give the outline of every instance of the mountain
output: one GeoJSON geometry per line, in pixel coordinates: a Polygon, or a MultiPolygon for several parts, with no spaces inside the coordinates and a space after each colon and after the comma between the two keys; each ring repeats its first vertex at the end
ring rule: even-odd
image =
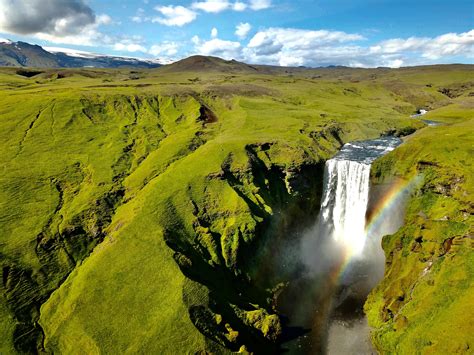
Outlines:
{"type": "Polygon", "coordinates": [[[225,73],[255,73],[259,71],[257,67],[233,60],[225,60],[217,57],[209,56],[195,55],[178,61],[168,65],[162,69],[170,73],[175,72],[211,72],[213,71],[225,73]]]}
{"type": "Polygon", "coordinates": [[[313,68],[299,67],[283,67],[277,66],[256,64],[256,65],[240,62],[234,59],[230,60],[225,60],[219,57],[209,56],[195,55],[183,59],[162,67],[162,71],[171,73],[180,72],[196,72],[194,73],[209,72],[229,73],[238,74],[282,74],[295,73],[309,70],[313,68]]]}
{"type": "Polygon", "coordinates": [[[23,42],[12,42],[9,41],[0,43],[0,66],[48,67],[58,67],[60,66],[56,55],[45,50],[41,46],[33,45],[23,42]]]}
{"type": "Polygon", "coordinates": [[[44,48],[38,45],[34,45],[24,42],[1,41],[0,44],[0,66],[34,67],[43,68],[80,68],[85,67],[108,68],[133,67],[138,68],[154,68],[162,66],[155,60],[144,60],[133,58],[110,56],[96,54],[80,51],[72,50],[61,48],[44,48]]]}
{"type": "Polygon", "coordinates": [[[200,73],[205,72],[213,72],[243,74],[273,74],[294,73],[307,70],[310,68],[292,68],[264,65],[252,65],[234,60],[225,60],[217,57],[197,55],[188,57],[170,64],[166,64],[156,59],[149,60],[126,57],[109,56],[71,49],[55,47],[43,47],[20,41],[16,42],[0,39],[0,66],[48,68],[81,68],[85,67],[104,68],[119,68],[123,67],[142,68],[153,68],[162,67],[162,71],[167,73],[186,72],[200,73]]]}

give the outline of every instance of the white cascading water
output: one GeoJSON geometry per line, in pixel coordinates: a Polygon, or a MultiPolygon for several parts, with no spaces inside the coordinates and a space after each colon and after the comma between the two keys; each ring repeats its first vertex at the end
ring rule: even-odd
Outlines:
{"type": "Polygon", "coordinates": [[[364,248],[365,240],[365,217],[368,203],[369,191],[370,164],[347,160],[332,159],[326,162],[326,186],[321,207],[321,221],[325,226],[329,226],[328,232],[336,242],[343,245],[351,255],[355,256],[360,254],[364,248]]]}
{"type": "Polygon", "coordinates": [[[346,144],[334,158],[327,161],[325,166],[324,189],[319,222],[321,231],[337,243],[345,248],[348,257],[357,257],[363,252],[366,240],[365,220],[369,197],[369,182],[371,165],[374,160],[392,150],[401,142],[398,138],[390,137],[386,137],[374,140],[346,144]]]}

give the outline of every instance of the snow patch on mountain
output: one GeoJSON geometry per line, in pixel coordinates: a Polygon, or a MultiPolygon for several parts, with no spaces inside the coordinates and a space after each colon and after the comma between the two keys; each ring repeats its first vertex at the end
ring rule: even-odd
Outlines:
{"type": "Polygon", "coordinates": [[[103,55],[98,54],[90,52],[74,49],[69,48],[57,47],[43,47],[45,50],[49,52],[54,54],[58,53],[62,53],[68,55],[68,56],[84,58],[95,58],[103,56],[103,55]]]}

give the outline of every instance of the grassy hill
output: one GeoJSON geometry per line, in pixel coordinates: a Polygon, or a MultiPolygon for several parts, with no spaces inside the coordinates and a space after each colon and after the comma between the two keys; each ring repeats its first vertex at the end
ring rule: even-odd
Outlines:
{"type": "Polygon", "coordinates": [[[256,67],[233,60],[228,61],[217,57],[196,55],[197,56],[192,56],[176,62],[166,66],[161,70],[168,73],[185,72],[209,72],[232,73],[255,73],[259,70],[256,67]]]}
{"type": "MultiPolygon", "coordinates": [[[[425,124],[408,116],[420,108],[430,109],[435,117],[452,114],[456,132],[473,130],[467,113],[472,107],[472,66],[441,66],[392,70],[386,69],[362,70],[342,68],[298,71],[268,75],[230,61],[191,58],[184,62],[152,70],[42,70],[27,76],[18,74],[16,69],[0,69],[1,202],[0,207],[0,251],[3,276],[0,316],[0,353],[47,351],[62,353],[140,352],[172,354],[204,351],[215,352],[238,351],[271,352],[276,349],[286,328],[273,303],[286,278],[257,281],[262,246],[315,217],[319,204],[323,163],[346,141],[377,137],[383,133],[408,134],[425,124]],[[217,61],[225,70],[200,70],[217,61]]],[[[440,161],[451,161],[449,138],[432,145],[446,150],[440,161]]],[[[437,135],[445,126],[422,131],[437,135]]],[[[470,150],[469,144],[458,143],[458,150],[470,150]]],[[[408,174],[414,166],[407,164],[400,174],[408,174]]],[[[421,320],[416,326],[426,327],[421,320]]]]}

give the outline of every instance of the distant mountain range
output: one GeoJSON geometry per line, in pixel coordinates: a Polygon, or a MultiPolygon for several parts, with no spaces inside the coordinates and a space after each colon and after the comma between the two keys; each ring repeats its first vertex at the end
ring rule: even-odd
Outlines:
{"type": "MultiPolygon", "coordinates": [[[[151,59],[141,59],[130,57],[111,56],[67,48],[53,47],[44,47],[20,41],[16,42],[0,38],[0,67],[24,67],[54,69],[59,68],[129,68],[146,69],[162,67],[165,72],[207,72],[240,73],[279,74],[283,73],[290,74],[319,68],[303,67],[283,67],[274,65],[248,64],[234,60],[225,60],[221,58],[211,56],[195,55],[174,62],[169,60],[151,59]]],[[[349,69],[344,66],[331,65],[324,67],[318,69],[342,70],[349,69]]],[[[391,68],[382,68],[378,68],[389,70],[391,68]]]]}
{"type": "Polygon", "coordinates": [[[22,41],[15,42],[3,40],[0,43],[0,66],[30,67],[45,68],[80,68],[84,67],[107,68],[133,67],[138,68],[154,68],[162,66],[158,60],[147,60],[132,58],[102,55],[80,51],[61,48],[47,47],[44,48],[38,45],[33,45],[22,41]]]}
{"type": "Polygon", "coordinates": [[[226,60],[216,57],[195,55],[172,63],[162,63],[158,59],[150,60],[133,58],[102,55],[78,50],[54,47],[43,47],[20,41],[16,42],[0,39],[0,66],[26,67],[41,68],[82,68],[86,67],[93,68],[155,68],[164,66],[164,70],[172,72],[184,72],[188,71],[199,72],[217,71],[231,73],[264,73],[268,74],[286,72],[288,73],[308,69],[303,67],[297,68],[292,68],[264,65],[251,65],[233,60],[226,60]]]}

